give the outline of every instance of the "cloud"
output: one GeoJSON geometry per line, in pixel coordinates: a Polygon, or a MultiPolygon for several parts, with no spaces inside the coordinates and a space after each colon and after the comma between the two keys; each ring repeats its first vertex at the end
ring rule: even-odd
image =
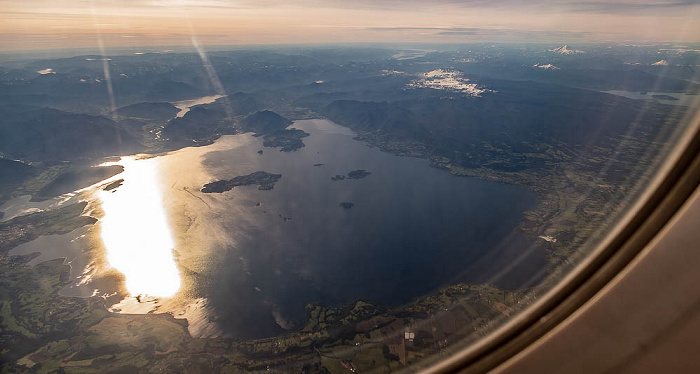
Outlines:
{"type": "Polygon", "coordinates": [[[370,27],[365,30],[385,32],[433,32],[433,35],[447,37],[469,37],[476,36],[488,38],[498,38],[538,40],[566,39],[566,40],[586,38],[591,32],[579,32],[559,31],[494,28],[458,27],[415,27],[407,26],[405,27],[370,27]]]}
{"type": "Polygon", "coordinates": [[[390,0],[361,0],[353,2],[357,4],[372,3],[374,7],[411,6],[418,6],[428,4],[436,6],[449,6],[465,8],[520,9],[526,9],[552,11],[570,11],[586,13],[597,13],[620,14],[632,12],[668,10],[679,10],[700,5],[699,0],[641,0],[593,1],[569,0],[532,0],[528,1],[514,0],[441,0],[436,2],[416,0],[406,0],[402,1],[390,0]]]}
{"type": "Polygon", "coordinates": [[[546,31],[548,30],[529,30],[507,29],[478,29],[480,30],[456,31],[451,30],[438,32],[437,35],[442,36],[451,36],[455,37],[464,36],[476,36],[495,39],[506,39],[516,41],[526,40],[527,41],[539,41],[544,40],[548,41],[557,40],[565,40],[582,39],[591,34],[590,32],[546,31]]]}
{"type": "MultiPolygon", "coordinates": [[[[500,0],[496,1],[490,0],[356,0],[352,1],[340,0],[299,0],[292,2],[285,0],[120,0],[101,1],[99,7],[130,7],[141,8],[145,7],[166,8],[219,8],[242,9],[258,9],[293,6],[300,8],[334,8],[339,9],[412,11],[422,9],[459,8],[464,9],[475,8],[492,9],[529,10],[550,12],[565,11],[588,13],[600,13],[621,14],[631,12],[658,11],[663,10],[682,10],[686,8],[700,5],[698,0],[625,0],[615,1],[605,0],[599,1],[565,0],[500,0]]],[[[39,4],[43,3],[69,7],[82,6],[89,6],[90,2],[83,0],[38,0],[39,4]]],[[[20,3],[25,0],[4,0],[7,4],[20,3]]]]}
{"type": "Polygon", "coordinates": [[[486,29],[478,28],[450,27],[422,27],[404,26],[400,26],[384,27],[378,26],[376,27],[369,27],[365,28],[366,30],[377,31],[430,31],[453,32],[476,32],[486,29]]]}
{"type": "Polygon", "coordinates": [[[176,7],[186,7],[209,8],[237,8],[236,3],[230,1],[222,0],[146,0],[143,5],[158,7],[165,7],[169,8],[176,7]]]}
{"type": "Polygon", "coordinates": [[[492,91],[471,82],[468,78],[464,78],[462,73],[457,71],[441,69],[437,69],[421,74],[419,79],[414,80],[405,86],[409,89],[430,88],[428,89],[442,90],[462,93],[474,97],[479,97],[485,92],[492,91]]]}
{"type": "Polygon", "coordinates": [[[58,42],[56,47],[80,46],[95,33],[95,24],[99,22],[104,38],[113,37],[109,45],[175,45],[190,43],[190,29],[181,26],[190,24],[205,44],[331,43],[354,42],[418,42],[455,43],[479,41],[578,43],[583,41],[654,42],[697,42],[700,28],[700,0],[551,0],[353,0],[299,0],[292,2],[284,0],[106,0],[94,1],[94,15],[89,0],[0,0],[3,4],[0,14],[0,50],[52,47],[51,40],[58,42]],[[32,35],[46,32],[46,37],[32,35]]]}
{"type": "Polygon", "coordinates": [[[484,35],[481,32],[477,31],[443,31],[445,32],[440,32],[436,34],[438,35],[442,35],[461,36],[484,35]]]}
{"type": "MultiPolygon", "coordinates": [[[[567,0],[532,0],[528,1],[516,0],[424,0],[356,0],[351,2],[343,0],[299,0],[293,3],[300,7],[322,7],[346,9],[374,9],[397,10],[415,10],[423,8],[435,9],[446,8],[472,8],[522,10],[527,10],[551,12],[567,11],[571,12],[590,13],[625,14],[631,12],[650,12],[664,10],[679,10],[700,5],[699,0],[641,0],[595,1],[567,0]]],[[[261,1],[241,0],[235,2],[236,6],[248,6],[259,7],[284,5],[290,3],[280,0],[267,0],[261,1]]],[[[218,0],[203,0],[217,2],[218,0]]],[[[193,0],[178,0],[182,1],[195,1],[193,0]]]]}
{"type": "Polygon", "coordinates": [[[566,5],[566,9],[570,11],[586,13],[621,14],[628,14],[632,12],[653,12],[667,10],[677,10],[681,11],[685,8],[694,7],[700,5],[697,0],[685,1],[662,1],[644,1],[640,2],[618,1],[594,1],[572,2],[566,5]]]}

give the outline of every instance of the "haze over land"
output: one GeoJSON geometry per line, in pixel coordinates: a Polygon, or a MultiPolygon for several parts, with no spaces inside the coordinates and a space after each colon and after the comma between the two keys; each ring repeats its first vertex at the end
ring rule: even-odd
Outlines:
{"type": "Polygon", "coordinates": [[[407,43],[524,42],[623,42],[636,43],[665,42],[680,43],[697,42],[700,34],[700,5],[693,1],[661,0],[631,1],[486,1],[480,0],[400,1],[390,0],[368,1],[328,1],[306,0],[291,3],[286,1],[210,0],[203,1],[171,0],[88,1],[84,0],[4,0],[0,15],[0,50],[8,51],[17,50],[72,48],[94,49],[151,46],[190,46],[198,49],[202,45],[314,43],[407,43]]]}

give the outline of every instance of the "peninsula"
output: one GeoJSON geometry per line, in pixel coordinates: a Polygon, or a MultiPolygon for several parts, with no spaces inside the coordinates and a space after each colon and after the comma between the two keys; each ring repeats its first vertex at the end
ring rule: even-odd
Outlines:
{"type": "Polygon", "coordinates": [[[280,180],[282,176],[281,174],[273,174],[262,171],[257,171],[247,175],[235,177],[229,180],[221,180],[205,184],[201,190],[204,193],[221,193],[232,189],[237,186],[259,185],[258,190],[271,190],[274,188],[274,184],[280,180]]]}

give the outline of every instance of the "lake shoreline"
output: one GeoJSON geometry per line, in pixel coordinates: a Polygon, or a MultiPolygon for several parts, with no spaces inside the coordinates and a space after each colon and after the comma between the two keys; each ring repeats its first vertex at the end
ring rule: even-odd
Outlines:
{"type": "MultiPolygon", "coordinates": [[[[146,156],[145,158],[149,159],[158,158],[156,157],[166,156],[177,153],[182,152],[189,148],[198,148],[201,150],[197,153],[209,153],[205,151],[201,151],[204,149],[200,147],[184,147],[186,148],[181,148],[178,150],[161,153],[160,155],[154,155],[146,156]]],[[[368,180],[370,180],[374,177],[367,174],[370,172],[365,172],[360,168],[358,168],[353,165],[353,167],[347,168],[346,167],[346,171],[349,170],[355,170],[355,171],[359,170],[361,171],[357,173],[359,178],[367,177],[368,180]]],[[[216,140],[213,145],[221,142],[225,143],[226,142],[228,137],[235,137],[246,136],[244,135],[226,135],[216,140]]],[[[357,135],[349,130],[348,129],[346,133],[344,129],[344,131],[345,133],[352,138],[356,136],[357,135]]],[[[331,306],[336,307],[340,307],[345,304],[342,303],[340,304],[336,304],[332,303],[331,306]]],[[[404,302],[405,303],[393,304],[395,308],[396,307],[400,305],[409,305],[404,302]]],[[[424,293],[423,295],[428,296],[433,292],[431,292],[427,294],[424,293]]],[[[320,120],[310,120],[313,121],[325,121],[322,119],[318,119],[320,120]]],[[[426,163],[425,167],[432,166],[428,163],[426,163]]],[[[310,166],[320,164],[318,163],[314,163],[309,165],[312,165],[310,166]]],[[[325,167],[327,167],[329,163],[324,163],[325,167]]],[[[349,212],[355,211],[356,207],[349,212]]],[[[364,147],[363,143],[359,142],[359,144],[360,144],[364,147]]],[[[339,201],[336,205],[340,203],[342,201],[339,201]]],[[[449,282],[449,284],[455,283],[453,282],[449,282]]],[[[440,171],[441,174],[445,171],[440,171]]],[[[356,140],[352,140],[353,142],[356,140]]],[[[421,162],[425,162],[423,161],[421,160],[421,162]]],[[[409,304],[411,303],[413,302],[409,302],[409,304]]]]}

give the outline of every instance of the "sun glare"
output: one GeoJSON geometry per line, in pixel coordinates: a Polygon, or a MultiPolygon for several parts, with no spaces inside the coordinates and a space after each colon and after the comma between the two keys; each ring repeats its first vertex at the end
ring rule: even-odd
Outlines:
{"type": "Polygon", "coordinates": [[[117,164],[124,165],[125,171],[114,179],[124,179],[123,185],[113,191],[100,191],[99,195],[105,215],[101,222],[101,236],[107,251],[107,258],[110,264],[125,276],[127,291],[133,295],[148,295],[162,297],[170,297],[176,294],[181,285],[181,279],[173,255],[174,241],[162,203],[155,159],[137,160],[130,158],[123,158],[117,164]]]}

